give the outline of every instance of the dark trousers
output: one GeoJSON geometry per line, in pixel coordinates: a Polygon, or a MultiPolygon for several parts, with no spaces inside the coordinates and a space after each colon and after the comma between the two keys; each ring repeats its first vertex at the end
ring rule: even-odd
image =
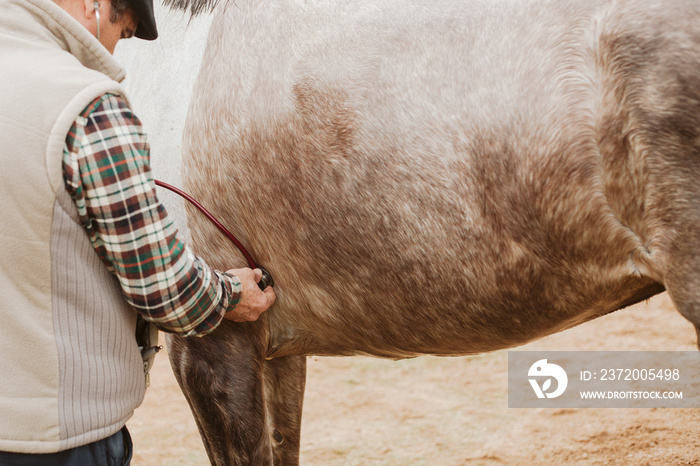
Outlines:
{"type": "Polygon", "coordinates": [[[123,429],[108,438],[86,445],[56,453],[42,454],[28,454],[5,452],[0,452],[0,466],[129,466],[132,455],[132,440],[125,426],[123,429]]]}

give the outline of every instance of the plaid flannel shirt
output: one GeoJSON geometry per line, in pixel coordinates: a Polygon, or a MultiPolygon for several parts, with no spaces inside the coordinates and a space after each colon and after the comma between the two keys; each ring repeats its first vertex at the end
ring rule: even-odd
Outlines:
{"type": "Polygon", "coordinates": [[[107,94],[96,99],[78,116],[67,137],[63,157],[64,183],[77,206],[80,219],[97,254],[120,282],[125,298],[136,311],[165,331],[187,335],[203,335],[210,332],[221,322],[223,315],[237,304],[240,298],[241,285],[237,278],[211,269],[177,238],[177,232],[164,207],[156,197],[155,186],[149,163],[150,151],[141,123],[119,96],[107,94]]]}

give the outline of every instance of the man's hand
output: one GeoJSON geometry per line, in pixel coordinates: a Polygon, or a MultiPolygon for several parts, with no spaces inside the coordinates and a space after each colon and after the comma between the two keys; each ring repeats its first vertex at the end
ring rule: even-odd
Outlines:
{"type": "Polygon", "coordinates": [[[269,286],[262,292],[257,284],[260,280],[263,272],[259,269],[242,268],[229,270],[226,273],[236,276],[240,281],[242,286],[240,302],[233,309],[225,314],[224,318],[238,322],[254,321],[275,302],[276,296],[273,287],[269,286]]]}

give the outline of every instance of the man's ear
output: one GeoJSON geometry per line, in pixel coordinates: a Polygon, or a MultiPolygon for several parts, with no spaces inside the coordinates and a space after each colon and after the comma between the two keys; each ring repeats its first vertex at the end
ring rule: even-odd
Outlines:
{"type": "Polygon", "coordinates": [[[93,20],[96,15],[96,2],[99,9],[101,15],[105,12],[103,10],[105,2],[101,1],[97,2],[94,0],[79,0],[81,1],[83,13],[85,18],[89,20],[93,20]]]}

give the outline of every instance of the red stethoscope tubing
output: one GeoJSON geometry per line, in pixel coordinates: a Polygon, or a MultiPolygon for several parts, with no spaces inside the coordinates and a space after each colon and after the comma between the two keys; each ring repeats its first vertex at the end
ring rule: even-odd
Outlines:
{"type": "Polygon", "coordinates": [[[247,250],[228,229],[224,226],[205,208],[196,200],[192,196],[178,188],[159,180],[155,180],[156,185],[172,191],[185,199],[193,205],[205,215],[239,250],[243,255],[248,263],[250,268],[254,269],[258,267],[250,254],[247,250]]]}

